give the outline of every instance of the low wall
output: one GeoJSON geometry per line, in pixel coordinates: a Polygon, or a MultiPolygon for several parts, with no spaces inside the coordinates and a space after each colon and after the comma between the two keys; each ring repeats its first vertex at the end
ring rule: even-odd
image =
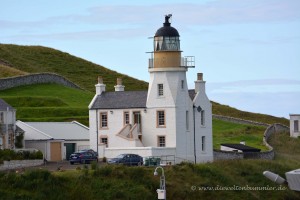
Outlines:
{"type": "Polygon", "coordinates": [[[13,160],[11,161],[4,161],[4,163],[0,165],[0,171],[7,170],[17,169],[25,167],[28,167],[39,166],[43,164],[44,164],[43,160],[13,160]]]}
{"type": "Polygon", "coordinates": [[[263,143],[271,150],[273,150],[273,147],[272,146],[268,144],[269,139],[271,135],[277,133],[288,132],[290,131],[289,127],[281,124],[276,123],[271,125],[265,130],[263,138],[263,143]]]}
{"type": "Polygon", "coordinates": [[[212,115],[214,119],[219,119],[225,121],[237,123],[241,124],[254,125],[259,126],[263,126],[268,127],[270,124],[258,122],[253,121],[249,120],[246,120],[238,118],[231,117],[219,115],[212,114],[214,115],[212,115]]]}
{"type": "Polygon", "coordinates": [[[0,79],[0,90],[3,90],[15,87],[26,85],[38,84],[45,83],[54,83],[63,85],[69,87],[78,89],[82,89],[79,86],[66,79],[65,77],[58,75],[54,73],[36,73],[38,74],[34,74],[19,76],[15,77],[5,78],[0,79]]]}

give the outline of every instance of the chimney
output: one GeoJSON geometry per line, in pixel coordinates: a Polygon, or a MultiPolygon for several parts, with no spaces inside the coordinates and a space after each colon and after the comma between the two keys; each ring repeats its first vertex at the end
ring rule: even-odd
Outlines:
{"type": "Polygon", "coordinates": [[[115,91],[117,92],[120,91],[124,91],[125,86],[123,85],[122,84],[122,78],[117,78],[117,85],[113,87],[115,87],[115,91]]]}
{"type": "Polygon", "coordinates": [[[103,78],[100,76],[98,76],[98,84],[95,85],[96,89],[96,95],[101,95],[103,91],[104,92],[105,92],[106,86],[107,85],[103,84],[103,78]]]}
{"type": "Polygon", "coordinates": [[[205,81],[203,81],[203,73],[197,73],[197,80],[195,82],[195,93],[202,92],[206,93],[205,92],[205,81]]]}

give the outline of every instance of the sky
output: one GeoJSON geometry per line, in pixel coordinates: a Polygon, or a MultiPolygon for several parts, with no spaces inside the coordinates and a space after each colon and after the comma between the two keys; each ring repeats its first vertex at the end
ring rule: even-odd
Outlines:
{"type": "Polygon", "coordinates": [[[300,0],[153,0],[149,1],[131,0],[9,0],[0,0],[0,43],[24,45],[39,45],[54,48],[141,80],[149,81],[148,62],[150,56],[147,52],[153,51],[153,37],[157,29],[163,26],[165,14],[172,14],[171,25],[177,29],[180,35],[182,56],[195,56],[196,67],[188,70],[187,74],[188,86],[193,90],[197,72],[203,72],[206,83],[206,91],[210,100],[246,111],[267,114],[279,117],[289,118],[289,114],[300,114],[300,0]]]}

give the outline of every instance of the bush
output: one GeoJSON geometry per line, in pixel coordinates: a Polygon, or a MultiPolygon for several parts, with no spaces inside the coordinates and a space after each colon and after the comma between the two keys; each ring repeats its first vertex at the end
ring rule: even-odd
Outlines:
{"type": "Polygon", "coordinates": [[[43,159],[43,153],[40,151],[32,151],[34,152],[26,151],[22,151],[16,152],[13,150],[7,149],[1,150],[0,148],[0,160],[6,160],[8,161],[13,160],[36,159],[43,159]]]}

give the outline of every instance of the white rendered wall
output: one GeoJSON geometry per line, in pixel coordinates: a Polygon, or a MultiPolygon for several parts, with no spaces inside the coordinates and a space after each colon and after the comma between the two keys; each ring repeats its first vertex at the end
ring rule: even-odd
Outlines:
{"type": "Polygon", "coordinates": [[[203,81],[196,81],[196,86],[199,90],[196,95],[194,99],[195,109],[195,130],[196,130],[195,134],[196,138],[195,137],[196,147],[196,161],[197,163],[213,161],[213,148],[212,143],[213,145],[212,136],[212,106],[205,92],[205,82],[203,81]],[[204,110],[205,116],[205,121],[204,125],[201,125],[201,112],[198,112],[196,108],[199,106],[201,106],[202,110],[204,110]],[[202,136],[205,136],[205,149],[203,152],[202,149],[202,136]]]}
{"type": "Polygon", "coordinates": [[[290,136],[293,137],[299,137],[300,135],[300,114],[290,114],[290,136]],[[295,121],[298,120],[298,131],[295,131],[294,128],[294,121],[295,121]]]}

